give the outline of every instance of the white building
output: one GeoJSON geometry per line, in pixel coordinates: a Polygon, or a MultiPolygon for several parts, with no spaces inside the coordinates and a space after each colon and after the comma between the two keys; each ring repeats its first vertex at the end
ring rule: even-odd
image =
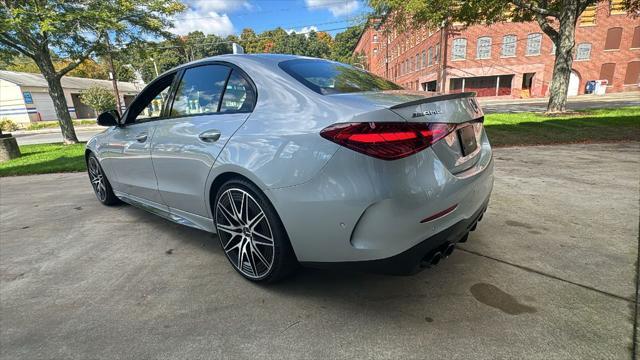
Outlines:
{"type": "MultiPolygon", "coordinates": [[[[53,102],[48,92],[48,85],[42,74],[25,73],[0,70],[0,120],[9,119],[19,124],[41,121],[57,120],[53,102]]],[[[80,101],[80,93],[87,88],[94,86],[101,86],[113,90],[112,81],[64,76],[61,81],[70,114],[72,119],[92,118],[96,117],[95,111],[80,101]]],[[[136,84],[128,82],[118,82],[118,86],[121,102],[125,107],[129,105],[137,93],[142,90],[143,84],[136,84]]]]}

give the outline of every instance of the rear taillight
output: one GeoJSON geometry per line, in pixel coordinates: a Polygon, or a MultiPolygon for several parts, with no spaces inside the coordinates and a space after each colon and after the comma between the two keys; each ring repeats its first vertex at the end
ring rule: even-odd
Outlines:
{"type": "Polygon", "coordinates": [[[456,125],[441,123],[415,123],[393,122],[370,122],[368,123],[341,123],[332,125],[319,132],[322,137],[355,151],[383,160],[396,160],[420,152],[447,135],[454,129],[456,125]]]}

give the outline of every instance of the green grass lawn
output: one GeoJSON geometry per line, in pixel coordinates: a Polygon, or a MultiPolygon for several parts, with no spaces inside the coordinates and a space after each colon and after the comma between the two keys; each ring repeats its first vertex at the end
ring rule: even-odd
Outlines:
{"type": "Polygon", "coordinates": [[[22,156],[0,164],[0,177],[8,176],[51,173],[64,172],[84,171],[86,168],[84,157],[84,150],[85,144],[63,145],[58,143],[56,144],[43,144],[19,146],[22,156]]]}
{"type": "MultiPolygon", "coordinates": [[[[485,127],[493,146],[533,145],[567,143],[603,142],[620,141],[640,141],[640,106],[614,109],[608,109],[588,110],[575,114],[551,117],[533,113],[505,114],[489,114],[485,116],[485,127]]],[[[20,147],[22,154],[20,158],[11,160],[0,164],[0,177],[6,176],[49,173],[82,171],[86,169],[84,158],[84,144],[79,144],[66,146],[61,144],[46,144],[44,145],[26,145],[20,147]]]]}
{"type": "Polygon", "coordinates": [[[504,114],[485,114],[485,126],[489,139],[493,146],[533,145],[566,143],[606,142],[619,141],[640,141],[640,106],[610,109],[585,110],[574,114],[552,117],[534,113],[504,114]]]}

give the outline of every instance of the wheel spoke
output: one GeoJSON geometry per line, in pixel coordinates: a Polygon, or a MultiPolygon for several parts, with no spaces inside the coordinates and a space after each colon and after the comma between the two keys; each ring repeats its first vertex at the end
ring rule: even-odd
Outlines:
{"type": "Polygon", "coordinates": [[[249,223],[248,225],[251,230],[253,231],[258,223],[264,219],[265,217],[265,216],[264,212],[260,211],[260,213],[253,218],[249,223]]]}
{"type": "Polygon", "coordinates": [[[224,225],[222,224],[218,224],[217,227],[218,230],[221,230],[226,232],[232,235],[242,235],[242,231],[241,228],[233,226],[224,225]]]}
{"type": "Polygon", "coordinates": [[[255,240],[256,235],[257,236],[263,239],[268,241],[267,245],[273,246],[273,238],[269,237],[266,236],[255,231],[253,231],[252,234],[254,237],[254,243],[258,243],[262,244],[264,242],[260,241],[260,242],[255,240]]]}
{"type": "Polygon", "coordinates": [[[238,220],[241,224],[242,222],[242,220],[239,214],[232,196],[231,193],[232,192],[227,192],[231,209],[234,215],[234,218],[238,220]]]}
{"type": "Polygon", "coordinates": [[[244,237],[240,236],[240,240],[237,242],[236,242],[234,246],[230,247],[229,246],[232,242],[235,237],[236,236],[232,236],[227,243],[223,247],[226,253],[227,252],[228,253],[241,246],[243,242],[243,238],[244,237]]]}
{"type": "Polygon", "coordinates": [[[218,207],[222,212],[222,214],[228,222],[232,225],[234,224],[234,221],[231,221],[230,217],[234,219],[235,220],[235,224],[236,223],[242,224],[234,217],[234,215],[230,213],[228,209],[227,209],[220,203],[219,202],[218,207]]]}
{"type": "Polygon", "coordinates": [[[255,249],[252,246],[252,251],[257,255],[259,259],[265,266],[270,267],[270,265],[264,257],[260,252],[259,250],[255,249]]]}

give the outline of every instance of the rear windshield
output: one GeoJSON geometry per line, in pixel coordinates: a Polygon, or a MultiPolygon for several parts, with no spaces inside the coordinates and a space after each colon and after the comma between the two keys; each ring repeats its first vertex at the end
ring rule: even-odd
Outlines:
{"type": "Polygon", "coordinates": [[[303,84],[314,91],[321,94],[333,94],[357,92],[370,91],[395,90],[401,89],[401,87],[387,80],[352,66],[336,62],[324,60],[306,59],[296,59],[282,62],[278,64],[282,69],[303,84]]]}

